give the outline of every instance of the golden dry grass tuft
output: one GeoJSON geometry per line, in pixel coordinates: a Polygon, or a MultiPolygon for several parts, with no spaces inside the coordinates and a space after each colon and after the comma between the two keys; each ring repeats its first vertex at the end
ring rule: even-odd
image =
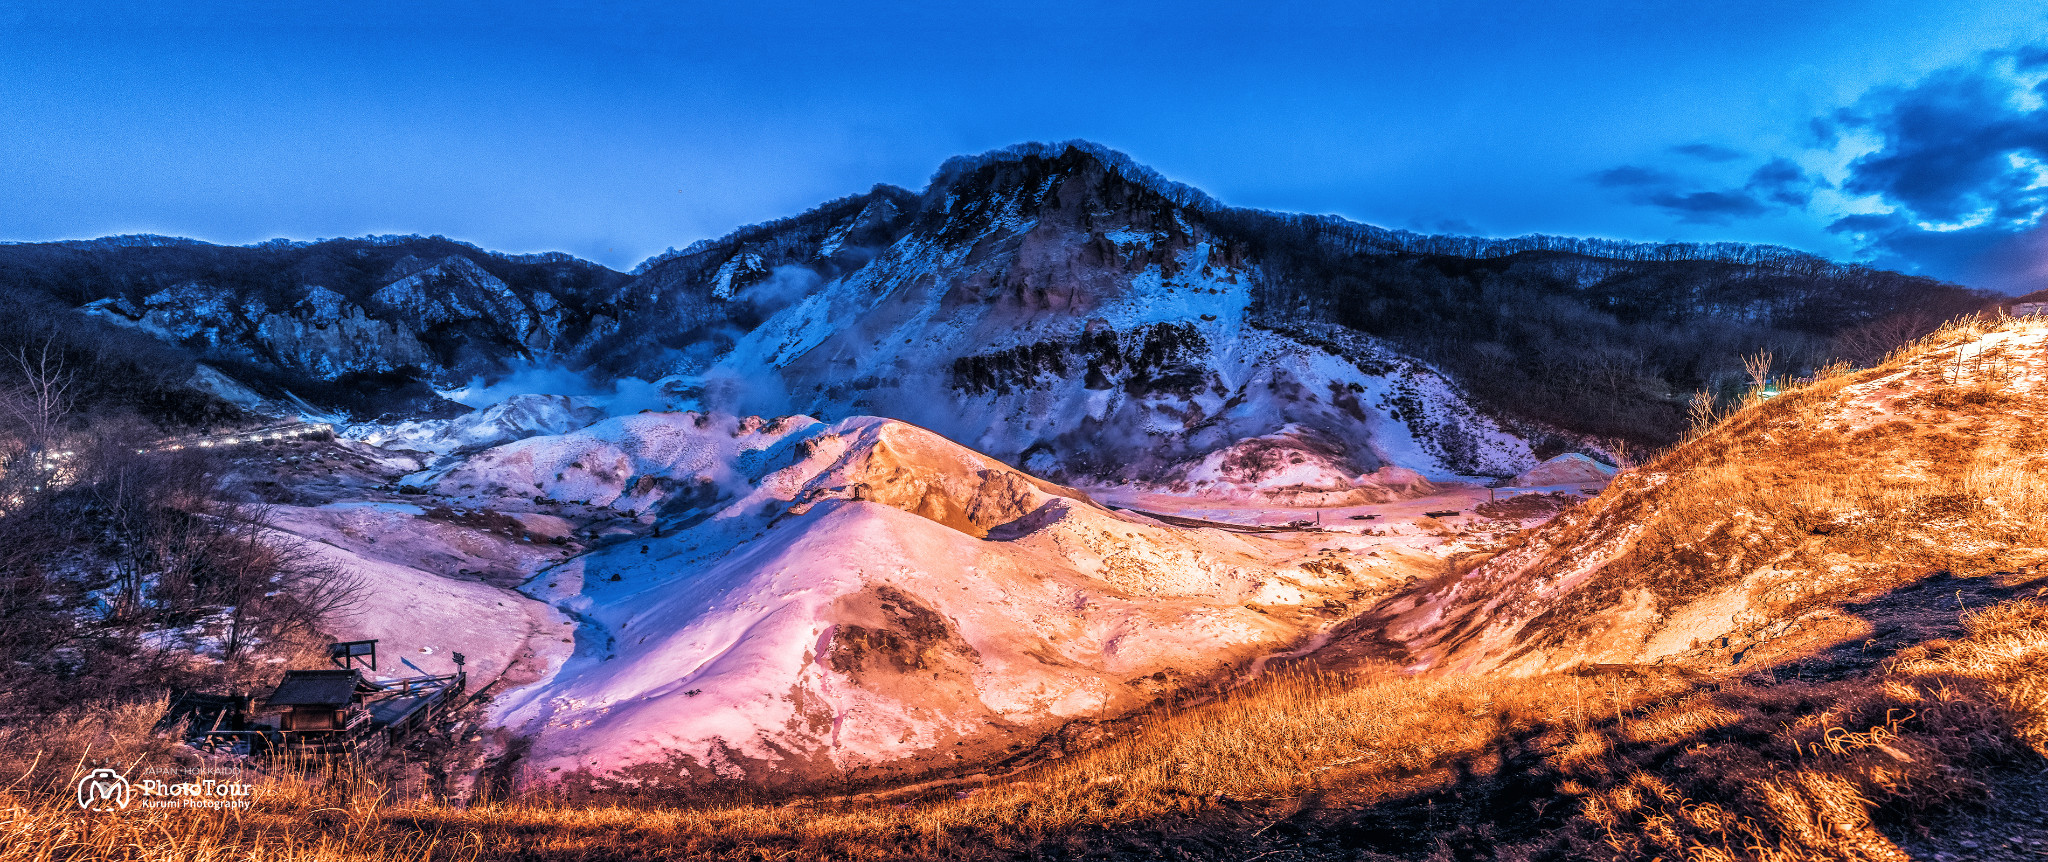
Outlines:
{"type": "MultiPolygon", "coordinates": [[[[1628,742],[1566,771],[1585,790],[1578,829],[1622,858],[1818,860],[1908,859],[1899,842],[1932,822],[1985,822],[1996,835],[2002,821],[1989,807],[2007,786],[2039,799],[2047,760],[2048,676],[2048,603],[2021,599],[1968,616],[1962,639],[1911,649],[1875,674],[1836,681],[1694,693],[1662,707],[1637,723],[1650,734],[1622,734],[1628,742]]],[[[2021,811],[2020,829],[2035,836],[2048,833],[2021,811]]]]}

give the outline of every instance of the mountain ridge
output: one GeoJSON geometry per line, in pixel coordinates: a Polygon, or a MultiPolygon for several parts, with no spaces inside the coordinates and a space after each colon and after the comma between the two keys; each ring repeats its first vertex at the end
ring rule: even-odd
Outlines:
{"type": "Polygon", "coordinates": [[[1677,433],[1691,391],[1726,397],[1740,385],[1740,355],[1769,350],[1795,373],[1821,365],[1843,332],[1900,318],[1931,324],[1983,303],[1970,291],[1767,246],[1425,236],[1341,220],[1230,207],[1102,145],[1027,143],[943,162],[922,192],[885,185],[648,259],[627,275],[562,254],[506,256],[440,237],[394,236],[228,247],[154,236],[0,246],[0,286],[48,296],[171,345],[285,405],[296,396],[364,418],[419,419],[464,411],[435,394],[522,368],[552,365],[599,380],[637,378],[657,383],[677,407],[906,418],[1002,457],[1067,479],[1131,477],[1131,463],[1149,476],[1296,422],[1343,441],[1344,460],[1369,470],[1388,462],[1387,433],[1418,437],[1424,473],[1511,475],[1558,451],[1606,452],[1604,439],[1654,445],[1677,433]],[[1529,449],[1505,460],[1452,456],[1470,445],[1404,418],[1431,411],[1357,401],[1382,375],[1444,381],[1431,398],[1479,435],[1521,438],[1529,449]],[[1243,361],[1322,364],[1325,353],[1353,366],[1251,381],[1243,361]],[[1083,417],[1031,436],[993,429],[1048,411],[1083,417]],[[1377,417],[1402,417],[1406,430],[1365,430],[1377,417]],[[1251,421],[1254,401],[1280,421],[1251,421]],[[947,399],[913,395],[906,380],[947,399]],[[1123,441],[1087,454],[1095,438],[1123,441]]]}

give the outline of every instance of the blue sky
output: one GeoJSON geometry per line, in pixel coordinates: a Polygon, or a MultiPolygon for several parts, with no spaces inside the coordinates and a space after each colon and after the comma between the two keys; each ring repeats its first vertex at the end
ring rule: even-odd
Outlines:
{"type": "Polygon", "coordinates": [[[506,251],[561,250],[626,269],[648,255],[886,182],[918,189],[944,158],[1028,140],[1095,139],[1234,205],[1339,214],[1365,222],[1432,231],[1774,242],[2014,291],[2045,287],[2041,167],[2048,154],[2048,12],[2038,2],[1572,3],[1311,4],[635,3],[271,3],[10,3],[0,9],[0,239],[34,240],[149,231],[232,243],[382,233],[437,233],[506,251]]]}

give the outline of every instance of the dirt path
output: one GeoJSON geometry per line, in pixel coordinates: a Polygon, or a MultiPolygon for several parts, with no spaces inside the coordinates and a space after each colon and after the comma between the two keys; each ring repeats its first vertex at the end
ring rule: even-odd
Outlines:
{"type": "Polygon", "coordinates": [[[1399,524],[1412,524],[1439,512],[1454,512],[1439,519],[1453,521],[1470,518],[1481,504],[1520,495],[1559,492],[1588,496],[1604,488],[1605,483],[1584,483],[1536,488],[1490,488],[1474,484],[1444,483],[1436,494],[1375,504],[1320,508],[1294,507],[1147,492],[1128,492],[1118,489],[1086,488],[1091,497],[1110,508],[1124,509],[1179,526],[1233,529],[1244,532],[1298,530],[1290,525],[1302,522],[1320,529],[1353,531],[1399,524]]]}
{"type": "Polygon", "coordinates": [[[1169,525],[1197,529],[1210,528],[1242,533],[1274,533],[1297,532],[1303,529],[1298,527],[1253,525],[1209,520],[1171,515],[1131,508],[1108,505],[1110,509],[1145,516],[1169,525]]]}

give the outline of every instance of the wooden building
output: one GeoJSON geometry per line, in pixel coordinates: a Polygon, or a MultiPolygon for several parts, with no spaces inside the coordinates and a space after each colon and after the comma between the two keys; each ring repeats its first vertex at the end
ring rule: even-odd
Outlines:
{"type": "MultiPolygon", "coordinates": [[[[338,643],[329,648],[333,669],[288,670],[274,691],[245,713],[228,698],[216,698],[231,705],[219,707],[220,714],[193,722],[194,743],[208,748],[250,754],[281,749],[322,752],[348,752],[373,755],[405,737],[443,721],[450,712],[461,707],[467,682],[461,653],[454,653],[457,673],[374,680],[364,674],[377,668],[375,640],[338,643]]],[[[196,710],[204,706],[195,702],[195,718],[203,718],[196,710]]]]}
{"type": "Polygon", "coordinates": [[[364,679],[360,670],[352,669],[289,670],[275,691],[264,702],[260,712],[278,715],[277,729],[289,733],[321,733],[348,732],[369,721],[371,715],[365,705],[366,699],[385,690],[384,686],[364,679]]]}

